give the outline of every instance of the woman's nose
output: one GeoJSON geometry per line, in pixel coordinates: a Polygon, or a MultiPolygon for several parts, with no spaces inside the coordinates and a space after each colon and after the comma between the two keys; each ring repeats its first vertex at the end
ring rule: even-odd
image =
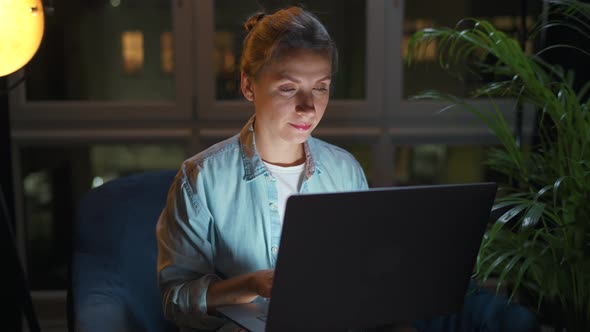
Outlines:
{"type": "Polygon", "coordinates": [[[311,92],[307,93],[305,92],[300,92],[300,95],[297,101],[296,111],[299,112],[308,112],[315,111],[313,96],[311,92]]]}

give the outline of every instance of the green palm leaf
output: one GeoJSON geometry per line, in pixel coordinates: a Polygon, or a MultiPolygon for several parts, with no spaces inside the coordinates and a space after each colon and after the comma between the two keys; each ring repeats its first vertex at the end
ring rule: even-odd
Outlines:
{"type": "Polygon", "coordinates": [[[501,148],[491,150],[486,161],[487,166],[505,175],[510,181],[500,186],[493,210],[503,212],[485,233],[475,267],[475,275],[483,280],[493,277],[497,279],[499,290],[502,285],[510,286],[512,300],[520,291],[530,294],[536,308],[540,310],[545,303],[560,306],[569,331],[590,331],[590,81],[576,91],[573,85],[576,73],[564,70],[561,65],[546,62],[541,56],[563,47],[586,56],[590,56],[590,4],[572,0],[549,0],[549,21],[539,20],[530,38],[548,29],[564,28],[577,35],[581,42],[575,45],[563,44],[549,45],[534,54],[526,54],[515,39],[498,30],[489,22],[472,18],[463,19],[453,28],[431,28],[420,30],[410,37],[408,51],[408,65],[414,65],[413,59],[429,44],[436,43],[439,66],[451,72],[455,66],[468,67],[472,72],[498,78],[471,91],[471,97],[490,99],[491,107],[474,106],[469,100],[442,92],[429,90],[413,96],[413,100],[425,99],[442,101],[447,105],[439,112],[466,111],[477,116],[499,140],[501,148]],[[515,106],[526,104],[539,111],[539,127],[540,143],[525,150],[516,141],[511,127],[495,103],[495,98],[513,98],[515,106]]]}

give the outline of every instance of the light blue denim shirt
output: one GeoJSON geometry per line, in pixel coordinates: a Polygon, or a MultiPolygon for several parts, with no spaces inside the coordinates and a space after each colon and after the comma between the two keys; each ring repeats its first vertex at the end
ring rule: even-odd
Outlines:
{"type": "MultiPolygon", "coordinates": [[[[158,279],[166,317],[182,327],[206,330],[220,328],[226,321],[207,314],[206,293],[211,280],[228,278],[258,270],[274,268],[277,257],[282,224],[278,209],[278,193],[275,180],[267,170],[256,150],[253,126],[256,117],[252,117],[238,135],[214,145],[185,161],[182,165],[169,191],[166,206],[162,212],[157,225],[158,255],[158,279]]],[[[356,159],[347,151],[318,139],[311,137],[303,144],[306,156],[305,176],[300,193],[313,193],[358,190],[368,189],[365,174],[356,159]]]]}

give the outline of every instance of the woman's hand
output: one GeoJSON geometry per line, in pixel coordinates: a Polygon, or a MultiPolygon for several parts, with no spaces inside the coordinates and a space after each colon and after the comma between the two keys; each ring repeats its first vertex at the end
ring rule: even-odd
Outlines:
{"type": "Polygon", "coordinates": [[[270,298],[274,273],[273,269],[266,269],[244,274],[225,280],[215,280],[210,283],[208,288],[206,302],[207,300],[208,312],[214,310],[217,306],[244,303],[248,303],[259,297],[270,298]]]}
{"type": "Polygon", "coordinates": [[[252,292],[254,292],[260,296],[266,298],[270,298],[271,294],[272,286],[274,275],[274,269],[270,269],[266,270],[261,270],[251,273],[250,278],[250,288],[252,292]]]}

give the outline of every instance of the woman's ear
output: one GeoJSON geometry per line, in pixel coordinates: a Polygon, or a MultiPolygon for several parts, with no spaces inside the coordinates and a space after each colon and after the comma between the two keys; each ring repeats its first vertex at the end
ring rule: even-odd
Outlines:
{"type": "Polygon", "coordinates": [[[249,77],[243,72],[241,72],[241,89],[242,93],[247,100],[250,101],[254,101],[254,91],[252,79],[249,77]]]}

